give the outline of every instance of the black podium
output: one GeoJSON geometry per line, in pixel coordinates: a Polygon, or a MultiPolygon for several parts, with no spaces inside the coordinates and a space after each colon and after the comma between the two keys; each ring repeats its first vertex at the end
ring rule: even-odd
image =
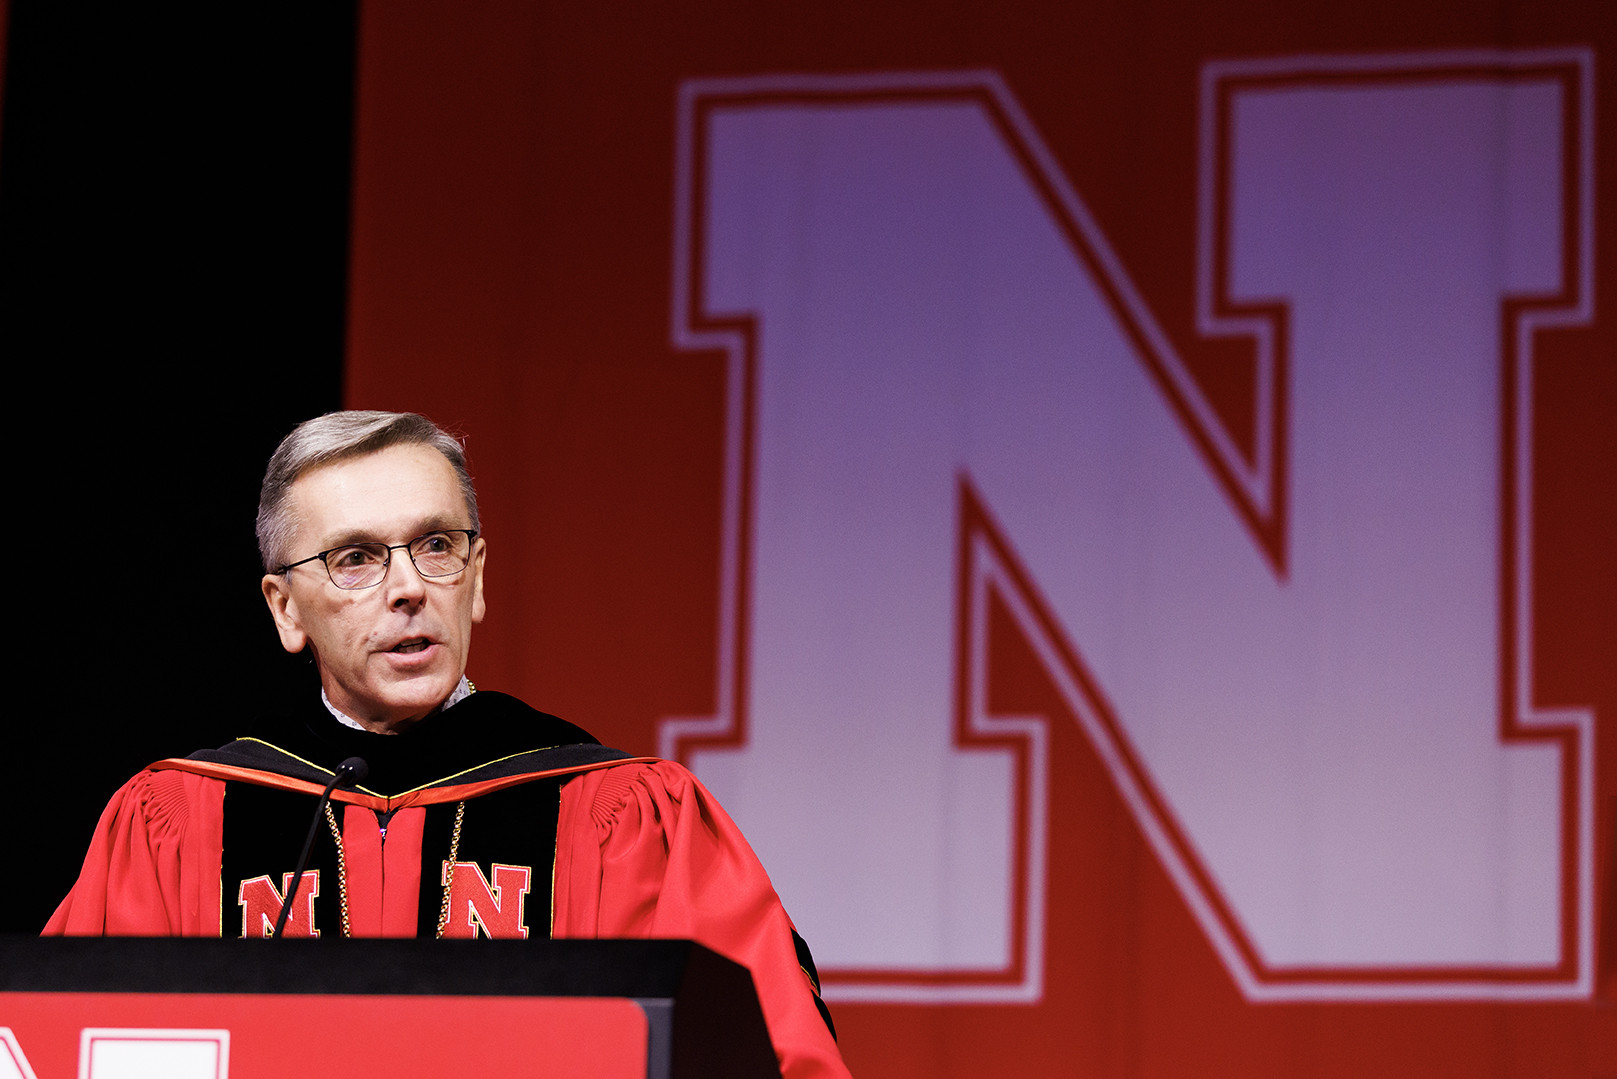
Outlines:
{"type": "Polygon", "coordinates": [[[0,938],[0,1079],[128,1079],[146,1075],[230,1079],[299,1075],[478,1076],[550,1076],[556,1079],[655,1079],[780,1077],[748,970],[694,943],[683,941],[542,941],[81,939],[0,938]]]}

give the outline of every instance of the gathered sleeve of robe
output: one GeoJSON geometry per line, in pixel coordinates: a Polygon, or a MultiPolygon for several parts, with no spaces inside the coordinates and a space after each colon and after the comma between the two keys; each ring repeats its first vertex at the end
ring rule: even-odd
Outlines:
{"type": "Polygon", "coordinates": [[[92,936],[218,936],[220,932],[224,782],[178,771],[141,771],[112,797],[100,819],[76,883],[48,922],[43,935],[92,936]]]}
{"type": "Polygon", "coordinates": [[[562,788],[555,869],[552,932],[555,937],[688,938],[750,968],[784,1079],[849,1076],[835,1043],[815,1004],[815,990],[797,957],[791,923],[758,859],[724,809],[688,770],[672,762],[620,766],[581,775],[562,788]]]}

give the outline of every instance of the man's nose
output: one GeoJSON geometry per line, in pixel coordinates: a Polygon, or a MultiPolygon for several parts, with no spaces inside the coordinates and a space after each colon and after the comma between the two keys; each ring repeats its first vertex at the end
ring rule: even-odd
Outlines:
{"type": "Polygon", "coordinates": [[[405,550],[393,551],[384,580],[389,605],[393,607],[418,605],[425,597],[426,591],[424,579],[405,550]]]}

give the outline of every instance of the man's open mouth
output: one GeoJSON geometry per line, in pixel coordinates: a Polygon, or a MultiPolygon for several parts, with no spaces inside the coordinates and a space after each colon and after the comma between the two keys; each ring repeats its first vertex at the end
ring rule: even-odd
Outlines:
{"type": "Polygon", "coordinates": [[[402,642],[390,651],[403,654],[419,652],[429,646],[432,642],[424,638],[417,638],[402,642]]]}

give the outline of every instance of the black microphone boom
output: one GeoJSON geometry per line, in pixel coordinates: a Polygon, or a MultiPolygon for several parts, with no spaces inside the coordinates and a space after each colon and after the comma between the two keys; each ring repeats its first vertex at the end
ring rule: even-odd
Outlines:
{"type": "Polygon", "coordinates": [[[340,786],[346,787],[360,784],[368,775],[368,764],[358,756],[348,758],[341,762],[320,797],[291,883],[287,889],[282,908],[273,933],[273,939],[281,939],[310,856],[320,821],[334,789],[340,786]]]}

